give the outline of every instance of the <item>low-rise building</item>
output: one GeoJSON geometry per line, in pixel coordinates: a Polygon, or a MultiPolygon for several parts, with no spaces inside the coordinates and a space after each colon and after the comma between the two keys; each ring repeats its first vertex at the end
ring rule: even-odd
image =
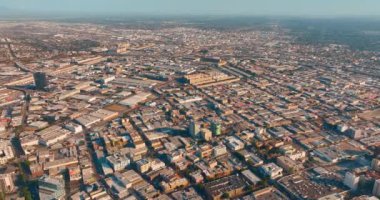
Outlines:
{"type": "Polygon", "coordinates": [[[215,180],[208,183],[204,184],[206,192],[207,195],[209,199],[218,200],[224,198],[233,198],[237,196],[242,194],[246,185],[245,181],[241,179],[238,175],[233,175],[231,176],[230,176],[215,180]]]}
{"type": "Polygon", "coordinates": [[[53,178],[48,176],[43,176],[38,180],[39,190],[39,195],[40,199],[52,199],[63,200],[65,197],[65,187],[64,180],[62,179],[53,178]]]}
{"type": "Polygon", "coordinates": [[[290,159],[289,157],[283,156],[279,156],[281,157],[277,157],[276,162],[278,166],[279,166],[289,173],[292,173],[297,172],[303,169],[304,169],[303,165],[300,163],[295,162],[297,161],[290,159]]]}
{"type": "Polygon", "coordinates": [[[260,172],[264,175],[272,179],[276,179],[277,178],[282,177],[283,173],[282,175],[283,170],[282,168],[273,163],[267,163],[269,164],[262,165],[260,168],[260,172]]]}
{"type": "Polygon", "coordinates": [[[237,151],[243,149],[245,146],[244,142],[239,139],[235,136],[230,136],[225,139],[226,141],[226,143],[227,147],[234,151],[237,151]]]}

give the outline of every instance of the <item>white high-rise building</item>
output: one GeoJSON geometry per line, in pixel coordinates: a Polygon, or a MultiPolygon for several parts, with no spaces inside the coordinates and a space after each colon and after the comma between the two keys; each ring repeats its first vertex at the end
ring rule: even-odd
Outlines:
{"type": "Polygon", "coordinates": [[[354,191],[358,189],[358,188],[360,177],[355,175],[354,173],[348,172],[345,175],[344,181],[343,183],[352,190],[354,191]]]}
{"type": "Polygon", "coordinates": [[[380,179],[376,180],[374,185],[373,190],[372,192],[374,196],[380,197],[380,179]]]}

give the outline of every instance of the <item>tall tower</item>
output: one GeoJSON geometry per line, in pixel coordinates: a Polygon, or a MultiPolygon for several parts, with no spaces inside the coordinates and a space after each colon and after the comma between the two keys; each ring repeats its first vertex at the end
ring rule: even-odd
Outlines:
{"type": "Polygon", "coordinates": [[[193,119],[190,123],[189,128],[189,134],[194,137],[198,137],[200,132],[200,127],[193,119]]]}
{"type": "Polygon", "coordinates": [[[374,185],[373,190],[372,192],[374,196],[379,197],[380,197],[380,179],[379,179],[377,180],[376,180],[374,185]]]}
{"type": "Polygon", "coordinates": [[[348,171],[345,175],[343,183],[352,190],[355,191],[358,189],[359,181],[360,177],[355,175],[354,173],[349,172],[348,171]]]}
{"type": "Polygon", "coordinates": [[[33,74],[35,85],[37,90],[42,90],[46,89],[47,85],[48,87],[48,82],[47,78],[46,73],[42,72],[36,72],[33,74]]]}
{"type": "Polygon", "coordinates": [[[211,130],[214,135],[221,135],[222,131],[222,126],[220,122],[216,121],[212,121],[211,126],[211,130]]]}

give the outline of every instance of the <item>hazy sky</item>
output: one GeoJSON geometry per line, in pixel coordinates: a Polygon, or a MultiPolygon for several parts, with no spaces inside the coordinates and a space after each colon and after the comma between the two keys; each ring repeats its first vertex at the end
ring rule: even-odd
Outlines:
{"type": "Polygon", "coordinates": [[[299,15],[309,16],[355,16],[359,15],[364,16],[380,15],[380,0],[0,0],[0,9],[16,12],[31,12],[42,13],[47,12],[52,13],[56,12],[87,13],[93,13],[106,14],[110,13],[121,14],[172,14],[176,15],[181,14],[202,15],[206,14],[215,15],[292,15],[301,16],[299,15]]]}

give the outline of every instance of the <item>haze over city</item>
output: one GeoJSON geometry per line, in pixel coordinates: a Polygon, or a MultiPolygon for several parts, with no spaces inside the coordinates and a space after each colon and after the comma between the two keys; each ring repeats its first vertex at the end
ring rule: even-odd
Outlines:
{"type": "Polygon", "coordinates": [[[374,0],[106,0],[0,0],[0,200],[225,200],[380,200],[380,1],[374,0]]]}
{"type": "Polygon", "coordinates": [[[16,12],[26,12],[32,14],[44,13],[51,14],[57,13],[62,14],[66,13],[85,14],[106,14],[110,15],[121,14],[125,14],[129,15],[136,14],[161,15],[242,15],[255,16],[259,15],[270,16],[349,16],[379,16],[380,1],[376,0],[307,0],[238,0],[231,1],[231,0],[169,0],[112,0],[108,1],[102,0],[67,0],[63,1],[59,0],[0,0],[0,6],[5,9],[14,13],[21,14],[16,12]]]}

